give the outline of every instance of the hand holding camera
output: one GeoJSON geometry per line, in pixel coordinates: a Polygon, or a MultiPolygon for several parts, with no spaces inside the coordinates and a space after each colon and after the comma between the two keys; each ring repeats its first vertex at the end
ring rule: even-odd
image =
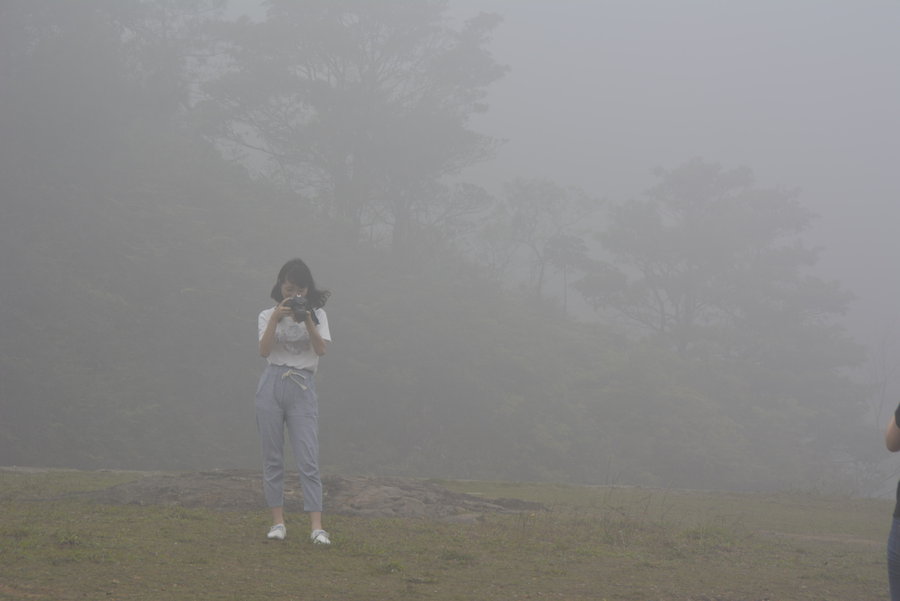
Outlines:
{"type": "Polygon", "coordinates": [[[293,314],[293,318],[299,323],[305,323],[307,316],[311,316],[314,323],[318,324],[314,309],[306,298],[302,296],[295,296],[286,300],[284,305],[290,308],[293,314]]]}

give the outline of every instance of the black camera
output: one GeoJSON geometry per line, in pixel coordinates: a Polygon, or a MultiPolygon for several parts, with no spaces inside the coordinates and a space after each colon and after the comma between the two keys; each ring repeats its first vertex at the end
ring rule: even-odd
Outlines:
{"type": "Polygon", "coordinates": [[[306,313],[311,313],[314,323],[318,324],[319,323],[313,307],[305,297],[299,296],[295,296],[287,300],[286,304],[292,311],[294,315],[294,319],[298,322],[305,322],[306,318],[306,313]]]}

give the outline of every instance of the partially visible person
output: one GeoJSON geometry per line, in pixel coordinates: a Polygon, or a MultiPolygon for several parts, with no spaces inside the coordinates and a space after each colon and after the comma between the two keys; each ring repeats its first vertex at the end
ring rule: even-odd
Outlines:
{"type": "MultiPolygon", "coordinates": [[[[888,572],[891,601],[900,601],[900,481],[898,481],[895,508],[893,513],[892,524],[888,540],[887,552],[888,572]]],[[[892,452],[900,451],[900,411],[899,405],[885,430],[885,443],[888,450],[892,452]]]]}
{"type": "Polygon", "coordinates": [[[282,267],[270,295],[277,305],[262,311],[258,316],[259,354],[267,360],[267,365],[260,379],[255,398],[256,415],[263,457],[263,485],[265,498],[272,515],[272,525],[267,535],[268,539],[283,540],[287,532],[284,515],[284,434],[287,430],[298,468],[304,506],[310,517],[311,539],[314,544],[330,544],[329,534],[322,527],[323,493],[319,467],[318,422],[318,402],[314,379],[320,357],[324,355],[331,339],[327,316],[323,307],[330,294],[327,290],[317,289],[309,268],[301,259],[292,259],[282,267]]]}

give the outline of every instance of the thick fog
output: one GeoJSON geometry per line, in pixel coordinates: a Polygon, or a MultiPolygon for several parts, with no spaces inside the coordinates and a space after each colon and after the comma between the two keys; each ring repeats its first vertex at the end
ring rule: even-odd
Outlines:
{"type": "Polygon", "coordinates": [[[872,400],[882,422],[900,399],[900,384],[894,374],[900,358],[900,272],[894,263],[900,252],[895,229],[900,220],[900,178],[896,177],[900,147],[900,47],[900,4],[886,0],[857,3],[815,0],[743,2],[639,0],[634,2],[538,2],[453,0],[461,15],[479,9],[504,15],[492,46],[499,61],[512,66],[508,75],[490,89],[490,112],[476,121],[489,134],[508,140],[495,160],[474,167],[471,176],[485,182],[504,181],[522,172],[546,175],[616,200],[639,194],[648,187],[651,168],[673,166],[693,156],[730,166],[749,166],[762,184],[798,189],[800,200],[818,216],[804,237],[820,251],[817,272],[839,282],[855,295],[843,322],[868,349],[867,372],[885,384],[882,398],[872,400]]]}
{"type": "Polygon", "coordinates": [[[522,173],[542,174],[615,199],[639,194],[649,186],[649,171],[656,166],[669,167],[696,156],[728,166],[748,165],[763,184],[800,189],[802,202],[820,216],[808,233],[811,243],[823,247],[820,266],[826,275],[839,279],[858,296],[849,317],[856,332],[874,344],[889,331],[896,334],[900,301],[900,272],[893,264],[900,253],[894,230],[900,219],[900,178],[896,177],[900,147],[900,37],[900,5],[889,0],[854,2],[808,0],[745,2],[639,0],[635,2],[456,0],[450,3],[463,15],[479,10],[499,12],[504,18],[491,46],[499,61],[512,67],[508,75],[490,89],[490,111],[475,122],[491,135],[508,140],[496,159],[473,168],[470,175],[486,182],[504,181],[522,173]]]}
{"type": "Polygon", "coordinates": [[[280,264],[296,255],[308,260],[318,283],[334,292],[327,307],[334,340],[321,364],[322,460],[326,470],[367,473],[733,488],[829,487],[879,495],[894,476],[879,437],[900,395],[893,373],[900,359],[900,272],[896,269],[900,146],[900,5],[892,1],[606,1],[448,0],[434,40],[415,38],[431,9],[378,12],[384,37],[354,38],[372,5],[351,6],[344,21],[315,16],[349,41],[274,26],[257,29],[273,5],[305,26],[289,3],[232,0],[220,16],[201,0],[178,7],[152,2],[85,6],[14,2],[4,11],[1,75],[13,83],[0,92],[2,195],[0,258],[0,463],[162,469],[258,466],[252,395],[260,369],[256,324],[280,264]],[[368,72],[365,61],[399,30],[412,49],[368,72]],[[370,84],[382,67],[413,100],[370,84]],[[324,65],[350,65],[331,81],[309,75],[324,65]],[[699,221],[687,207],[725,199],[699,221]],[[653,275],[689,265],[669,287],[653,275]],[[465,50],[426,60],[449,39],[465,50]],[[657,242],[686,260],[653,255],[657,242]]]}

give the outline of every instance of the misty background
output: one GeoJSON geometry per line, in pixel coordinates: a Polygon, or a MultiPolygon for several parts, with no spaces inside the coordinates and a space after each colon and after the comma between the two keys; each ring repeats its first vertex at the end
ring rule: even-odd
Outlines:
{"type": "Polygon", "coordinates": [[[323,465],[332,472],[736,489],[815,488],[882,495],[895,473],[880,434],[900,395],[894,377],[900,280],[894,267],[900,91],[896,35],[900,6],[891,2],[521,2],[494,0],[339,2],[97,1],[74,3],[5,1],[0,10],[0,465],[149,469],[255,468],[259,464],[252,400],[262,362],[256,350],[256,322],[281,263],[297,255],[309,262],[318,285],[334,292],[327,306],[334,339],[318,373],[323,465]]]}

